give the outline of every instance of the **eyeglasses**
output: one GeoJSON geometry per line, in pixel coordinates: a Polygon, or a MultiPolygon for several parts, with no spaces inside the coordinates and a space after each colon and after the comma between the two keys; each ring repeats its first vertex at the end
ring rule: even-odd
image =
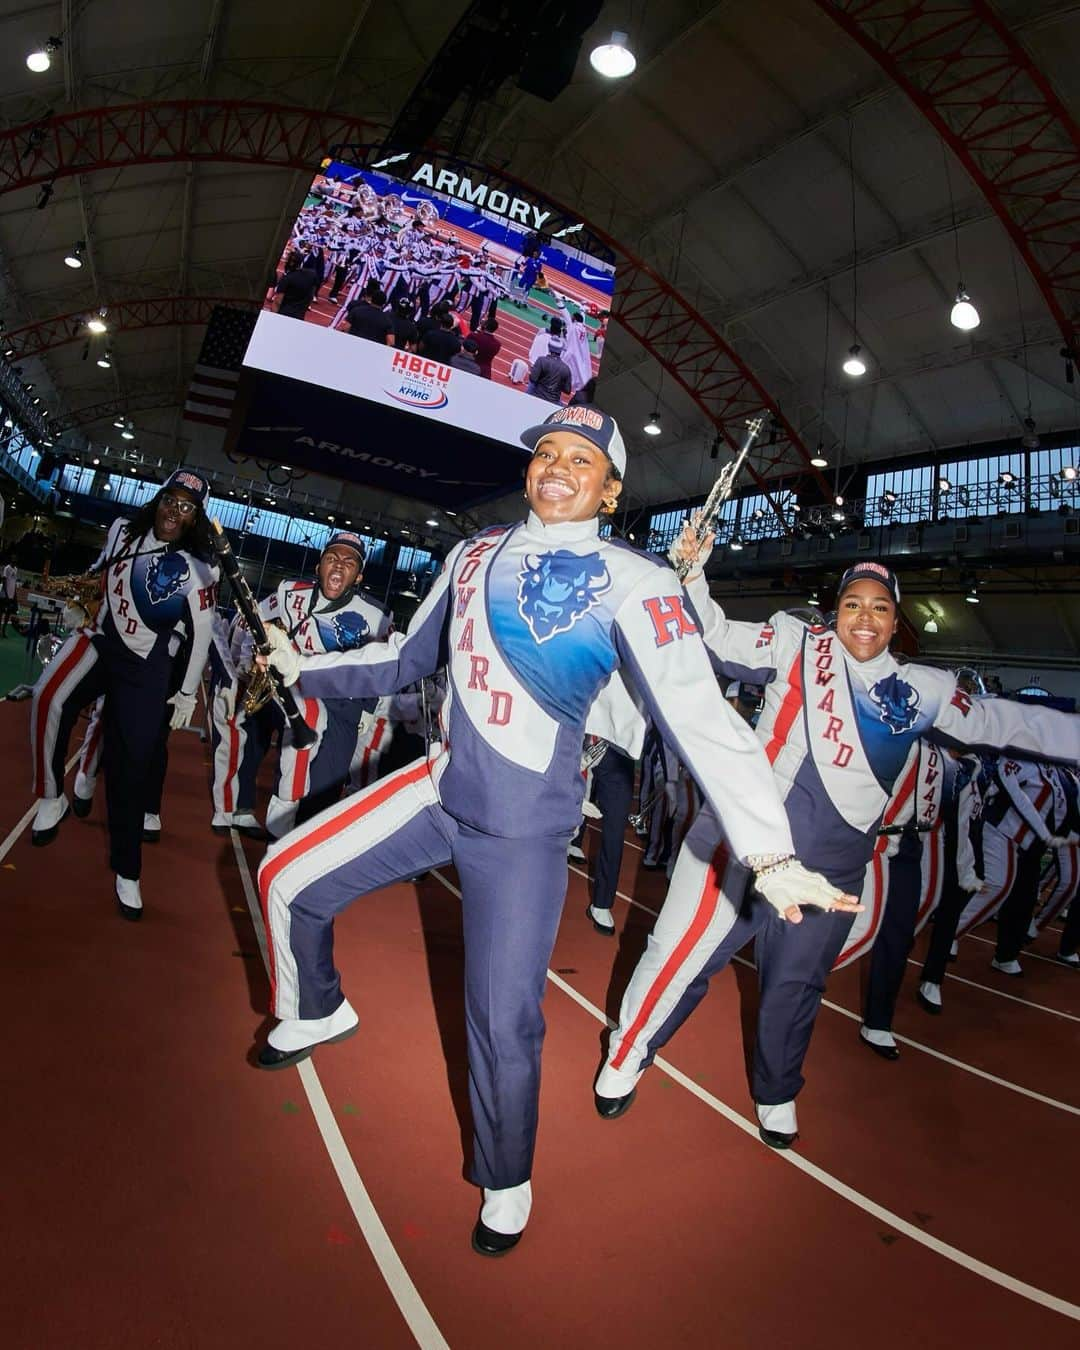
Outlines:
{"type": "Polygon", "coordinates": [[[186,517],[193,515],[197,509],[197,504],[186,499],[182,499],[170,493],[163,493],[160,499],[162,504],[176,510],[181,516],[186,517]]]}

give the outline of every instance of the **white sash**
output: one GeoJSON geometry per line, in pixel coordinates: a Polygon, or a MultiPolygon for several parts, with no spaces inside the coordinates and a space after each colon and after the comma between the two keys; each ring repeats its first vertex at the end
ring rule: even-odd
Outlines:
{"type": "Polygon", "coordinates": [[[874,826],[885,809],[889,796],[881,787],[865,752],[859,732],[847,666],[840,641],[835,633],[807,630],[803,640],[802,676],[807,747],[817,769],[829,799],[840,816],[851,826],[863,832],[874,826]]]}

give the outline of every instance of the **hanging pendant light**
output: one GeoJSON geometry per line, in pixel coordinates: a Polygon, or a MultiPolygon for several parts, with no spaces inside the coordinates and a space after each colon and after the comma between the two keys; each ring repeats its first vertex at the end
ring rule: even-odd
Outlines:
{"type": "Polygon", "coordinates": [[[589,57],[590,65],[600,74],[610,79],[626,78],[636,69],[636,58],[628,46],[628,34],[617,30],[612,33],[609,41],[594,48],[589,57]]]}
{"type": "Polygon", "coordinates": [[[867,366],[861,356],[861,346],[855,342],[850,348],[842,368],[845,373],[852,377],[862,377],[866,372],[867,366]]]}
{"type": "Polygon", "coordinates": [[[962,331],[970,331],[978,327],[981,321],[978,311],[965,290],[962,281],[957,286],[956,298],[950,314],[950,321],[954,327],[962,331]]]}

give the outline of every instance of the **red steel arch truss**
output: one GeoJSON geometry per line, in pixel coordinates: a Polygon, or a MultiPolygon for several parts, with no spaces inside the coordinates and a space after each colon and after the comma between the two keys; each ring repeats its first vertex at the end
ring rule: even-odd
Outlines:
{"type": "MultiPolygon", "coordinates": [[[[351,153],[376,146],[382,130],[369,123],[337,113],[252,102],[226,101],[164,101],[82,110],[0,132],[0,193],[103,169],[158,162],[203,161],[246,163],[312,170],[324,156],[346,146],[351,153]]],[[[761,382],[704,317],[646,263],[586,221],[584,230],[614,253],[620,283],[611,315],[665,369],[732,445],[739,444],[747,418],[764,415],[771,430],[762,440],[751,474],[759,484],[787,476],[810,476],[825,494],[828,486],[809,462],[810,453],[761,382]]],[[[81,332],[62,336],[84,316],[67,316],[21,330],[23,342],[38,344],[21,355],[32,355],[62,341],[73,341],[81,332]]],[[[548,205],[560,224],[582,224],[580,215],[498,170],[484,166],[485,177],[515,186],[548,205]]],[[[216,303],[179,298],[114,304],[113,312],[143,305],[165,307],[216,303]]],[[[438,149],[425,149],[425,157],[441,164],[461,166],[438,149]]],[[[192,316],[172,322],[200,322],[192,316]]]]}
{"type": "Polygon", "coordinates": [[[1075,350],[1076,324],[1080,311],[1080,129],[1029,54],[986,0],[815,0],[850,35],[908,95],[953,150],[1006,227],[1041,290],[1070,350],[1075,350]]]}

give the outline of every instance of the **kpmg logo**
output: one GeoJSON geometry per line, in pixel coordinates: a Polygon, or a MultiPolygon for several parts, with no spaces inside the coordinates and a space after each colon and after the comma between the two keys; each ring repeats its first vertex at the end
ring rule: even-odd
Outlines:
{"type": "Polygon", "coordinates": [[[384,391],[391,398],[410,407],[436,410],[447,406],[449,401],[446,389],[454,372],[450,366],[402,350],[394,352],[391,363],[391,370],[394,380],[384,391]]]}

